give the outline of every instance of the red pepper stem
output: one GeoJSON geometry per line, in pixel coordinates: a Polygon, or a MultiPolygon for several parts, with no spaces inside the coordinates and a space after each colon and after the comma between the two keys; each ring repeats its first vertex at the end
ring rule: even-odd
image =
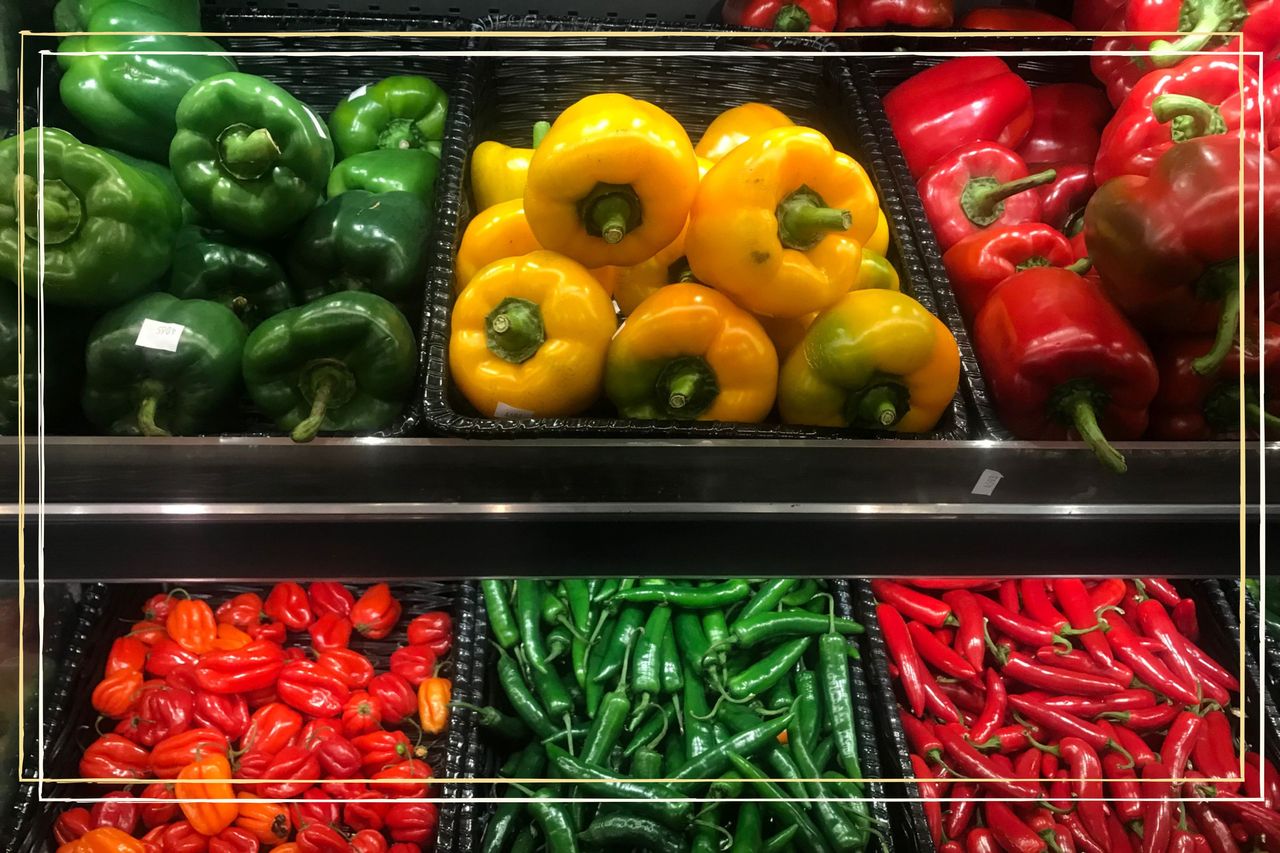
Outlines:
{"type": "Polygon", "coordinates": [[[1092,259],[1086,256],[1062,268],[1067,271],[1072,272],[1078,275],[1085,275],[1092,267],[1092,259]]]}
{"type": "Polygon", "coordinates": [[[1081,438],[1093,451],[1096,457],[1106,466],[1116,473],[1124,473],[1127,469],[1127,465],[1122,454],[1110,445],[1097,422],[1094,398],[1087,390],[1080,390],[1069,395],[1060,403],[1060,412],[1064,415],[1068,416],[1081,438]]]}
{"type": "Polygon", "coordinates": [[[1196,373],[1203,375],[1210,375],[1217,371],[1235,344],[1235,339],[1239,322],[1240,290],[1239,286],[1229,286],[1222,289],[1222,305],[1219,321],[1212,348],[1209,352],[1193,361],[1192,366],[1196,373]]]}
{"type": "Polygon", "coordinates": [[[536,149],[541,143],[551,128],[551,123],[546,121],[538,121],[533,125],[532,136],[532,147],[536,149]]]}
{"type": "Polygon", "coordinates": [[[1246,402],[1245,407],[1246,416],[1253,421],[1261,420],[1265,429],[1269,429],[1273,430],[1280,429],[1280,418],[1264,410],[1256,403],[1250,402],[1246,402]]]}
{"type": "Polygon", "coordinates": [[[1227,128],[1218,109],[1201,99],[1193,96],[1170,93],[1166,93],[1154,98],[1151,108],[1154,117],[1161,123],[1173,123],[1172,129],[1174,141],[1180,142],[1199,137],[1222,134],[1226,132],[1227,128]]]}
{"type": "Polygon", "coordinates": [[[808,32],[811,22],[810,16],[801,5],[789,4],[782,7],[774,19],[773,26],[776,31],[785,32],[808,32]]]}
{"type": "Polygon", "coordinates": [[[1000,183],[996,178],[988,176],[971,178],[963,190],[960,201],[961,210],[973,224],[980,227],[986,227],[995,223],[1003,213],[1003,201],[1022,192],[1051,183],[1057,179],[1057,172],[1053,169],[1046,170],[1013,180],[1000,183]]]}

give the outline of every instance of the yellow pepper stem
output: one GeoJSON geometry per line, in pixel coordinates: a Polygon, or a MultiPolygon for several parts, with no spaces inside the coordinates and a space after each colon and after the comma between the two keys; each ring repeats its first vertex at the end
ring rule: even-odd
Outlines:
{"type": "Polygon", "coordinates": [[[1004,214],[1004,200],[1033,188],[1051,183],[1057,179],[1056,170],[1048,169],[1013,181],[1001,182],[992,176],[971,178],[964,187],[960,200],[960,207],[967,218],[976,226],[985,227],[992,225],[1004,214]]]}
{"type": "Polygon", "coordinates": [[[905,386],[895,382],[884,382],[869,386],[856,393],[850,395],[846,405],[845,418],[851,426],[867,429],[889,429],[905,415],[909,408],[909,393],[905,386]]]}
{"type": "Polygon", "coordinates": [[[308,365],[303,371],[299,384],[302,395],[311,402],[311,409],[308,417],[299,423],[290,434],[295,442],[303,443],[311,441],[318,433],[330,408],[341,406],[350,400],[356,393],[356,380],[350,369],[336,360],[322,359],[308,365]]]}
{"type": "Polygon", "coordinates": [[[150,437],[171,436],[170,432],[157,425],[156,418],[159,399],[163,392],[162,386],[155,382],[143,382],[140,388],[143,396],[139,405],[137,417],[138,428],[142,435],[150,437]]]}
{"type": "Polygon", "coordinates": [[[802,186],[779,203],[776,213],[779,239],[786,248],[803,251],[815,247],[828,233],[848,230],[852,224],[851,211],[827,207],[819,194],[806,186],[802,186]]]}
{"type": "Polygon", "coordinates": [[[488,348],[494,355],[510,363],[519,364],[531,358],[545,341],[545,328],[540,309],[537,303],[521,298],[507,297],[486,318],[486,340],[488,348]]]}
{"type": "Polygon", "coordinates": [[[655,390],[658,402],[670,417],[678,419],[694,419],[707,410],[718,396],[719,390],[715,373],[704,358],[697,356],[683,356],[672,360],[660,371],[656,383],[655,390]]]}
{"type": "Polygon", "coordinates": [[[579,205],[580,215],[589,234],[603,238],[611,246],[621,242],[629,231],[633,230],[641,224],[641,203],[634,190],[629,185],[605,184],[598,184],[579,205]]]}
{"type": "Polygon", "coordinates": [[[1106,397],[1097,387],[1087,382],[1070,382],[1055,391],[1050,403],[1053,413],[1072,424],[1081,438],[1092,450],[1095,456],[1107,467],[1118,474],[1128,469],[1124,457],[1108,442],[1097,421],[1097,407],[1105,403],[1106,397]]]}
{"type": "MultiPolygon", "coordinates": [[[[46,245],[60,244],[71,239],[79,230],[83,216],[83,205],[75,192],[62,181],[57,179],[47,179],[43,182],[44,238],[46,245]]],[[[22,190],[26,208],[25,230],[28,237],[35,240],[40,238],[40,222],[37,209],[38,194],[36,190],[36,179],[30,174],[25,174],[22,190]]]]}
{"type": "Polygon", "coordinates": [[[217,141],[222,166],[237,179],[250,180],[261,177],[273,168],[281,153],[269,130],[265,128],[254,129],[244,124],[234,124],[223,130],[217,141]]]}

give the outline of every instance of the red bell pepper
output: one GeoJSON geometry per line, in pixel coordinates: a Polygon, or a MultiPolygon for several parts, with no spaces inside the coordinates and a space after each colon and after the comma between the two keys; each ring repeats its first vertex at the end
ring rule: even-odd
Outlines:
{"type": "Polygon", "coordinates": [[[355,599],[351,592],[341,583],[329,581],[318,581],[310,584],[308,588],[308,597],[313,614],[318,618],[328,613],[348,618],[355,599]]]}
{"type": "Polygon", "coordinates": [[[201,690],[219,694],[235,694],[264,689],[274,684],[284,665],[284,652],[278,644],[264,640],[257,640],[239,649],[214,652],[203,655],[195,670],[196,682],[201,690]]]}
{"type": "MultiPolygon", "coordinates": [[[[1108,24],[1118,11],[1122,14],[1126,0],[1076,0],[1072,5],[1072,22],[1079,30],[1087,32],[1094,32],[1112,29],[1108,24]]],[[[1122,21],[1113,28],[1118,28],[1122,21]]]]}
{"type": "Polygon", "coordinates": [[[377,730],[381,728],[381,707],[380,702],[365,691],[358,691],[352,693],[343,709],[342,719],[343,733],[346,737],[351,738],[377,730]]]}
{"type": "Polygon", "coordinates": [[[143,779],[150,775],[150,754],[147,749],[119,735],[109,734],[98,737],[85,751],[79,762],[80,777],[89,778],[143,779]]]}
{"type": "Polygon", "coordinates": [[[1084,210],[1096,187],[1093,177],[1093,167],[1090,163],[1059,163],[1054,166],[1057,177],[1055,181],[1042,189],[1042,208],[1041,221],[1060,231],[1069,238],[1082,231],[1084,210]]]}
{"type": "Polygon", "coordinates": [[[386,829],[392,839],[398,842],[407,842],[426,847],[430,846],[435,837],[438,820],[437,809],[434,803],[407,801],[393,804],[384,818],[386,829]]]}
{"type": "Polygon", "coordinates": [[[422,681],[434,675],[436,664],[436,654],[427,645],[411,645],[398,648],[391,656],[390,663],[391,672],[402,677],[411,685],[416,688],[422,681]]]}
{"type": "Polygon", "coordinates": [[[374,667],[366,656],[349,649],[333,649],[319,654],[316,662],[323,667],[339,675],[347,686],[352,689],[367,687],[374,674],[374,667]]]}
{"type": "Polygon", "coordinates": [[[390,765],[415,757],[415,749],[404,733],[400,731],[387,731],[383,730],[351,738],[352,742],[360,752],[362,757],[362,765],[366,772],[375,773],[390,765]]]}
{"type": "Polygon", "coordinates": [[[390,725],[396,725],[415,714],[417,710],[417,697],[414,688],[401,676],[392,672],[379,674],[372,679],[368,686],[368,693],[378,700],[384,723],[390,725]]]}
{"type": "Polygon", "coordinates": [[[1010,149],[992,142],[977,142],[956,149],[936,161],[920,179],[917,186],[926,216],[935,233],[939,246],[944,252],[965,237],[996,225],[1009,225],[1038,221],[1043,207],[1039,188],[1055,180],[1057,173],[1050,169],[1031,174],[1022,160],[1010,149]]]}
{"type": "Polygon", "coordinates": [[[836,0],[726,0],[722,12],[723,22],[733,27],[752,28],[782,32],[832,32],[836,26],[837,14],[836,0]]]}
{"type": "Polygon", "coordinates": [[[354,604],[349,617],[358,633],[370,639],[382,639],[390,634],[401,614],[401,606],[398,600],[392,595],[388,584],[380,583],[368,589],[354,604]]]}
{"type": "Polygon", "coordinates": [[[271,619],[283,623],[289,631],[302,631],[307,629],[314,619],[309,600],[305,591],[298,583],[290,581],[277,583],[272,589],[264,604],[263,610],[271,619]]]}
{"type": "Polygon", "coordinates": [[[1101,131],[1111,117],[1112,111],[1104,93],[1096,87],[1078,83],[1059,83],[1032,88],[1033,120],[1027,136],[1016,150],[1029,167],[1046,166],[1069,162],[1074,163],[1093,162],[1098,151],[1101,131]]]}
{"type": "Polygon", "coordinates": [[[230,748],[228,740],[220,731],[210,728],[195,728],[163,740],[155,746],[150,755],[150,767],[155,776],[162,779],[176,779],[180,771],[188,765],[212,755],[227,755],[230,748]]]}
{"type": "Polygon", "coordinates": [[[1124,29],[1131,33],[1155,33],[1168,35],[1133,35],[1131,43],[1137,50],[1149,50],[1151,54],[1150,62],[1158,67],[1173,65],[1183,60],[1186,53],[1204,50],[1216,39],[1215,33],[1239,31],[1248,13],[1242,0],[1181,0],[1175,3],[1168,0],[1130,0],[1124,11],[1124,29]],[[1178,33],[1184,34],[1177,38],[1171,38],[1178,33]]]}
{"type": "Polygon", "coordinates": [[[1272,108],[1260,105],[1258,76],[1247,67],[1242,69],[1238,58],[1223,54],[1195,56],[1172,69],[1153,71],[1141,79],[1103,131],[1094,169],[1094,178],[1098,186],[1119,175],[1150,175],[1161,155],[1179,143],[1192,138],[1221,134],[1237,135],[1243,127],[1247,137],[1271,126],[1272,108]]]}
{"type": "Polygon", "coordinates": [[[193,703],[193,718],[196,725],[216,729],[222,732],[231,740],[237,740],[247,731],[250,718],[248,704],[242,695],[223,695],[197,690],[193,703]]]}
{"type": "Polygon", "coordinates": [[[297,661],[287,665],[280,671],[276,688],[281,701],[310,717],[321,718],[333,717],[340,714],[349,696],[349,690],[343,680],[333,671],[312,661],[297,661]]]}
{"type": "Polygon", "coordinates": [[[291,743],[299,733],[302,727],[302,718],[299,713],[286,705],[277,702],[262,706],[253,713],[247,730],[241,743],[241,750],[246,753],[256,751],[272,756],[291,743]]]}
{"type": "Polygon", "coordinates": [[[315,780],[319,778],[320,770],[318,757],[311,751],[301,746],[291,745],[283,748],[268,761],[260,776],[273,782],[259,786],[263,797],[277,799],[287,799],[295,797],[313,785],[315,780]]]}
{"type": "Polygon", "coordinates": [[[428,647],[438,658],[444,657],[451,647],[453,634],[451,617],[446,611],[432,611],[418,615],[410,622],[407,628],[408,641],[412,645],[428,647]]]}
{"type": "Polygon", "coordinates": [[[113,791],[105,794],[103,799],[93,805],[91,812],[92,824],[94,828],[109,826],[119,829],[132,836],[140,823],[141,807],[136,798],[129,791],[113,791]]]}
{"type": "Polygon", "coordinates": [[[353,627],[348,618],[331,613],[327,613],[316,620],[308,629],[312,646],[317,653],[347,647],[349,643],[353,627]]]}
{"type": "Polygon", "coordinates": [[[970,30],[1008,32],[1039,32],[1052,33],[1073,31],[1077,28],[1070,22],[1057,16],[1036,9],[1008,7],[984,7],[970,10],[959,22],[959,29],[970,30]]]}
{"type": "Polygon", "coordinates": [[[214,613],[216,621],[223,624],[229,624],[245,630],[250,626],[261,624],[270,620],[263,611],[263,603],[261,597],[255,593],[242,593],[233,597],[219,606],[214,613]]]}
{"type": "Polygon", "coordinates": [[[941,29],[949,28],[953,23],[955,11],[955,0],[840,0],[838,28],[844,30],[898,26],[941,29]]]}
{"type": "Polygon", "coordinates": [[[1142,339],[1117,310],[1096,289],[1072,272],[1047,267],[1028,269],[1011,276],[995,289],[975,320],[975,349],[1002,421],[1021,439],[1064,439],[1072,428],[1107,466],[1117,471],[1126,470],[1123,458],[1106,440],[1104,432],[1121,439],[1137,439],[1146,428],[1147,408],[1156,393],[1158,378],[1154,360],[1142,339]]]}
{"type": "Polygon", "coordinates": [[[884,97],[884,108],[913,177],[918,179],[941,157],[961,146],[981,141],[994,141],[1011,149],[1019,146],[1029,131],[1033,118],[1031,88],[1002,60],[992,55],[951,59],[920,72],[897,86],[884,97]]]}
{"type": "Polygon", "coordinates": [[[1067,267],[1073,265],[1076,259],[1069,240],[1056,230],[1042,223],[1022,223],[996,226],[964,237],[944,253],[943,261],[959,307],[966,323],[971,324],[992,291],[1008,277],[1023,269],[1042,266],[1067,267]]]}
{"type": "MultiPolygon", "coordinates": [[[[1270,259],[1280,253],[1280,181],[1267,181],[1261,203],[1258,189],[1260,169],[1280,176],[1280,159],[1246,144],[1242,163],[1238,140],[1219,135],[1188,140],[1169,149],[1160,159],[1150,177],[1126,176],[1103,185],[1091,200],[1085,215],[1085,240],[1108,297],[1142,329],[1161,332],[1203,332],[1218,328],[1212,348],[1192,363],[1195,370],[1207,375],[1215,373],[1232,348],[1239,312],[1241,262],[1245,265],[1246,291],[1257,286],[1253,265],[1258,253],[1259,215],[1263,222],[1265,242],[1260,250],[1270,259]],[[1238,255],[1242,236],[1245,255],[1238,255]],[[1243,179],[1243,199],[1237,192],[1243,179]]],[[[1276,289],[1273,282],[1264,282],[1264,291],[1276,289]]]]}
{"type": "MultiPolygon", "coordinates": [[[[1193,361],[1213,346],[1211,337],[1179,337],[1163,343],[1156,352],[1161,377],[1159,390],[1153,403],[1149,438],[1174,441],[1203,440],[1240,435],[1240,347],[1234,344],[1220,367],[1211,375],[1202,375],[1193,369],[1193,361]]],[[[1268,430],[1280,429],[1280,397],[1274,389],[1280,384],[1280,324],[1268,321],[1263,324],[1263,340],[1255,333],[1247,334],[1244,358],[1246,423],[1249,434],[1255,434],[1260,418],[1264,419],[1268,430]],[[1259,367],[1263,355],[1268,377],[1275,377],[1264,392],[1258,387],[1259,367]]]]}

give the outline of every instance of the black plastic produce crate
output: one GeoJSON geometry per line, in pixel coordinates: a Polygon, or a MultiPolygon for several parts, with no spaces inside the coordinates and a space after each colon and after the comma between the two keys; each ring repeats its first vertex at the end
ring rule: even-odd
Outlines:
{"type": "Polygon", "coordinates": [[[1280,662],[1274,638],[1263,634],[1258,601],[1251,594],[1244,595],[1244,621],[1240,617],[1240,581],[1224,580],[1205,581],[1207,608],[1211,611],[1213,624],[1208,626],[1201,620],[1201,632],[1212,631],[1222,652],[1218,656],[1233,673],[1238,667],[1238,648],[1231,639],[1238,636],[1244,645],[1245,667],[1242,690],[1246,693],[1246,719],[1256,736],[1259,714],[1265,719],[1268,757],[1275,761],[1280,760],[1280,716],[1272,694],[1280,685],[1280,662]],[[1259,636],[1264,640],[1264,658],[1259,662],[1257,651],[1259,636]]]}
{"type": "MultiPolygon", "coordinates": [[[[91,693],[102,675],[113,641],[141,619],[143,602],[162,588],[151,584],[98,584],[86,597],[68,645],[61,680],[45,697],[45,775],[51,778],[79,778],[78,764],[85,748],[100,735],[95,726],[98,716],[91,702],[91,693]]],[[[440,675],[453,680],[455,699],[475,701],[478,597],[475,583],[416,582],[392,584],[391,589],[403,607],[401,618],[389,637],[375,641],[353,634],[350,647],[368,656],[378,671],[388,671],[390,654],[404,642],[404,632],[411,618],[429,610],[449,610],[453,619],[454,636],[450,653],[441,660],[440,675]]],[[[30,853],[55,850],[51,827],[58,815],[74,803],[38,802],[38,798],[99,798],[124,784],[46,783],[30,786],[11,814],[4,853],[30,853]]],[[[453,711],[446,733],[428,742],[426,759],[439,779],[440,796],[450,799],[470,787],[454,785],[450,780],[476,773],[469,746],[477,740],[471,719],[453,711]]],[[[185,587],[192,596],[220,603],[241,592],[256,592],[265,598],[272,585],[201,583],[185,587]]],[[[440,804],[437,850],[452,851],[459,832],[459,807],[440,804]]],[[[309,649],[309,635],[290,632],[286,646],[309,649]]],[[[114,721],[106,720],[102,731],[114,729],[114,721]]],[[[360,590],[371,583],[359,581],[360,590]]]]}
{"type": "MultiPolygon", "coordinates": [[[[933,230],[929,224],[912,177],[884,111],[882,99],[893,87],[927,68],[964,53],[983,52],[999,55],[1032,86],[1064,82],[1098,85],[1090,70],[1088,56],[1044,55],[1052,51],[1091,50],[1093,39],[1086,37],[1050,37],[1029,35],[1006,37],[957,36],[947,39],[944,46],[936,38],[886,37],[867,40],[862,46],[867,50],[917,52],[909,54],[851,57],[847,60],[862,103],[882,147],[886,163],[899,194],[923,264],[944,317],[960,345],[963,389],[973,415],[973,427],[976,437],[1006,440],[1014,438],[998,417],[979,366],[970,335],[958,307],[933,230]]],[[[853,43],[840,41],[837,49],[853,43]]]]}
{"type": "MultiPolygon", "coordinates": [[[[863,658],[871,688],[874,692],[878,728],[882,736],[880,750],[894,757],[887,762],[886,775],[907,779],[916,777],[909,760],[910,751],[900,719],[895,683],[890,674],[887,650],[875,611],[876,601],[868,581],[855,582],[854,616],[866,626],[872,652],[863,658]]],[[[1240,632],[1232,581],[1203,580],[1192,582],[1174,582],[1180,593],[1196,601],[1200,634],[1198,645],[1233,674],[1239,670],[1240,632]]],[[[1245,716],[1244,741],[1252,750],[1258,747],[1258,721],[1261,714],[1266,728],[1266,755],[1274,763],[1280,762],[1280,720],[1267,690],[1261,690],[1256,659],[1247,640],[1245,651],[1245,670],[1236,699],[1237,707],[1242,699],[1245,716]],[[1259,695],[1264,703],[1259,707],[1259,695]]],[[[910,798],[895,804],[893,828],[907,847],[919,853],[935,853],[916,783],[905,782],[887,785],[891,796],[910,798]]]]}
{"type": "MultiPolygon", "coordinates": [[[[850,680],[858,739],[860,766],[865,779],[878,779],[883,775],[877,726],[872,710],[874,692],[880,690],[868,677],[863,665],[850,660],[850,680]]],[[[477,659],[476,672],[484,674],[481,692],[485,703],[507,708],[507,702],[498,683],[495,669],[497,657],[489,640],[489,625],[481,603],[476,623],[477,659]]],[[[900,846],[895,834],[890,833],[890,808],[884,797],[893,795],[885,784],[875,781],[863,784],[866,795],[871,798],[870,811],[879,833],[873,832],[867,849],[868,853],[891,853],[911,848],[900,846]]],[[[497,803],[466,803],[459,811],[457,849],[465,852],[477,849],[497,803]]],[[[494,778],[505,757],[482,728],[478,728],[478,736],[473,741],[475,751],[465,758],[483,778],[494,778]]],[[[861,620],[858,614],[856,586],[842,578],[826,581],[834,598],[836,616],[861,620]]],[[[477,788],[472,797],[504,797],[508,787],[505,783],[488,786],[458,786],[477,788]]],[[[875,653],[868,634],[851,636],[862,662],[875,653]]],[[[457,713],[474,717],[474,712],[464,710],[457,713]]]]}
{"type": "MultiPolygon", "coordinates": [[[[706,36],[641,36],[548,38],[517,33],[546,31],[625,30],[614,22],[509,17],[489,19],[482,24],[488,30],[514,33],[510,38],[477,38],[477,51],[554,50],[575,52],[573,57],[472,57],[464,73],[446,134],[438,223],[440,236],[430,280],[430,345],[423,419],[430,428],[453,436],[514,438],[552,436],[739,438],[857,438],[880,437],[960,439],[968,435],[968,419],[960,392],[933,431],[916,436],[765,423],[637,421],[618,418],[604,399],[581,417],[494,419],[479,416],[457,391],[450,376],[448,356],[455,251],[472,213],[468,155],[483,140],[524,146],[536,120],[554,119],[562,110],[588,94],[614,91],[649,100],[670,112],[696,140],[720,111],[747,101],[763,101],[784,110],[795,122],[822,130],[839,149],[856,157],[873,179],[892,232],[889,258],[901,276],[903,289],[937,315],[934,292],[887,164],[844,63],[831,57],[782,57],[761,51],[760,56],[595,56],[600,50],[739,51],[758,44],[706,36]]],[[[793,38],[775,46],[785,49],[827,50],[828,42],[814,38],[793,38]]],[[[661,30],[680,25],[646,22],[645,29],[661,30]]]]}

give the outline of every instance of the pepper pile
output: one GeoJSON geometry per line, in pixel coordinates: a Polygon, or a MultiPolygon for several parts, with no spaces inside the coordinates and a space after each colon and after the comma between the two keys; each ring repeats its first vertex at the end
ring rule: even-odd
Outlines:
{"type": "Polygon", "coordinates": [[[507,798],[534,797],[533,803],[502,803],[490,818],[481,847],[483,852],[594,849],[714,853],[730,837],[733,851],[861,851],[875,828],[861,791],[856,725],[849,674],[850,635],[863,633],[860,623],[832,615],[832,598],[813,580],[670,582],[660,579],[569,579],[555,583],[526,579],[482,582],[494,642],[498,645],[497,677],[513,714],[490,707],[477,709],[480,722],[510,750],[500,774],[511,779],[564,778],[578,781],[532,789],[514,782],[505,785],[507,798]],[[596,802],[553,803],[549,799],[580,797],[596,802]],[[718,799],[761,798],[735,807],[718,799]],[[701,809],[686,797],[710,798],[701,809]],[[631,799],[610,807],[600,799],[631,799]],[[825,797],[826,801],[793,802],[806,797],[825,797]]]}
{"type": "Polygon", "coordinates": [[[115,779],[130,784],[88,809],[78,806],[60,814],[53,829],[61,853],[254,853],[262,847],[283,853],[407,853],[434,847],[436,805],[410,799],[428,796],[433,784],[422,738],[441,734],[448,726],[451,683],[436,672],[453,644],[450,614],[437,610],[417,615],[407,623],[407,641],[390,654],[388,670],[379,672],[369,656],[350,647],[353,634],[368,641],[388,640],[401,621],[403,607],[384,582],[368,588],[358,599],[341,583],[276,583],[265,600],[254,592],[241,593],[216,606],[178,591],[158,594],[144,603],[144,618],[111,645],[104,676],[92,692],[92,705],[114,729],[88,746],[78,768],[84,778],[115,779]],[[290,643],[290,634],[306,634],[310,648],[290,643]],[[238,803],[194,802],[201,799],[231,799],[238,803]],[[271,782],[237,785],[231,778],[271,782]]]}
{"type": "Polygon", "coordinates": [[[1251,309],[1243,347],[1236,342],[1242,263],[1249,296],[1274,289],[1258,282],[1254,259],[1280,250],[1280,192],[1257,193],[1260,171],[1280,167],[1275,155],[1258,153],[1256,131],[1241,156],[1237,135],[1271,117],[1258,100],[1258,77],[1234,57],[1216,54],[1156,68],[1138,80],[1114,114],[1102,90],[1076,82],[1031,87],[996,56],[966,57],[943,62],[909,78],[886,95],[884,105],[918,189],[1001,420],[1019,439],[1083,438],[1108,467],[1124,471],[1125,463],[1106,438],[1180,440],[1224,437],[1240,433],[1239,361],[1245,361],[1247,423],[1276,426],[1280,395],[1258,387],[1259,362],[1280,340],[1280,325],[1270,318],[1260,328],[1251,309]],[[1244,173],[1243,225],[1238,182],[1244,173]],[[1259,244],[1259,218],[1266,233],[1259,244]],[[1244,252],[1237,245],[1243,226],[1244,252]]]}
{"type": "Polygon", "coordinates": [[[827,138],[764,104],[750,103],[729,109],[712,122],[695,148],[678,121],[655,105],[620,94],[598,94],[583,99],[534,131],[534,149],[515,149],[488,140],[477,147],[470,164],[476,211],[459,244],[449,366],[458,388],[475,409],[489,417],[549,417],[581,414],[604,394],[624,418],[760,422],[776,408],[783,423],[918,432],[931,430],[952,400],[958,380],[958,349],[945,325],[900,290],[897,274],[884,258],[890,235],[870,178],[854,159],[835,150],[827,138]],[[619,329],[615,301],[626,318],[619,329]]]}
{"type": "MultiPolygon", "coordinates": [[[[35,292],[39,254],[38,215],[44,220],[44,300],[53,308],[46,326],[72,326],[75,309],[90,309],[99,319],[86,338],[49,356],[50,364],[82,350],[86,374],[48,385],[47,398],[54,402],[74,397],[80,386],[82,409],[94,428],[118,435],[191,435],[236,424],[241,385],[259,412],[301,442],[322,431],[367,432],[387,427],[403,411],[418,367],[415,335],[402,310],[416,317],[421,302],[447,96],[426,77],[399,76],[361,87],[334,108],[327,125],[306,105],[267,79],[238,72],[232,59],[211,40],[189,36],[118,35],[127,32],[200,30],[199,6],[191,0],[140,4],[123,0],[61,0],[55,16],[61,29],[98,31],[62,41],[60,92],[65,106],[107,150],[83,143],[65,131],[51,128],[0,141],[0,279],[16,282],[22,268],[29,298],[35,292]],[[35,175],[42,140],[44,183],[35,175]],[[19,254],[20,216],[26,252],[19,254]]],[[[17,337],[17,295],[6,288],[0,338],[17,337]]],[[[16,409],[16,352],[6,347],[3,371],[16,409]]],[[[4,416],[0,428],[16,432],[16,416],[4,416]]],[[[26,384],[27,399],[34,404],[35,383],[26,384]]]]}
{"type": "Polygon", "coordinates": [[[1235,744],[1232,702],[1238,681],[1197,645],[1196,605],[1163,579],[951,580],[873,581],[878,613],[899,691],[901,717],[931,836],[940,853],[1015,853],[1137,851],[1144,853],[1236,852],[1271,845],[1280,834],[1280,776],[1267,760],[1235,744]]]}
{"type": "Polygon", "coordinates": [[[897,26],[925,28],[948,28],[954,20],[955,0],[728,0],[723,5],[722,20],[731,27],[746,27],[778,32],[823,32],[897,26]]]}

